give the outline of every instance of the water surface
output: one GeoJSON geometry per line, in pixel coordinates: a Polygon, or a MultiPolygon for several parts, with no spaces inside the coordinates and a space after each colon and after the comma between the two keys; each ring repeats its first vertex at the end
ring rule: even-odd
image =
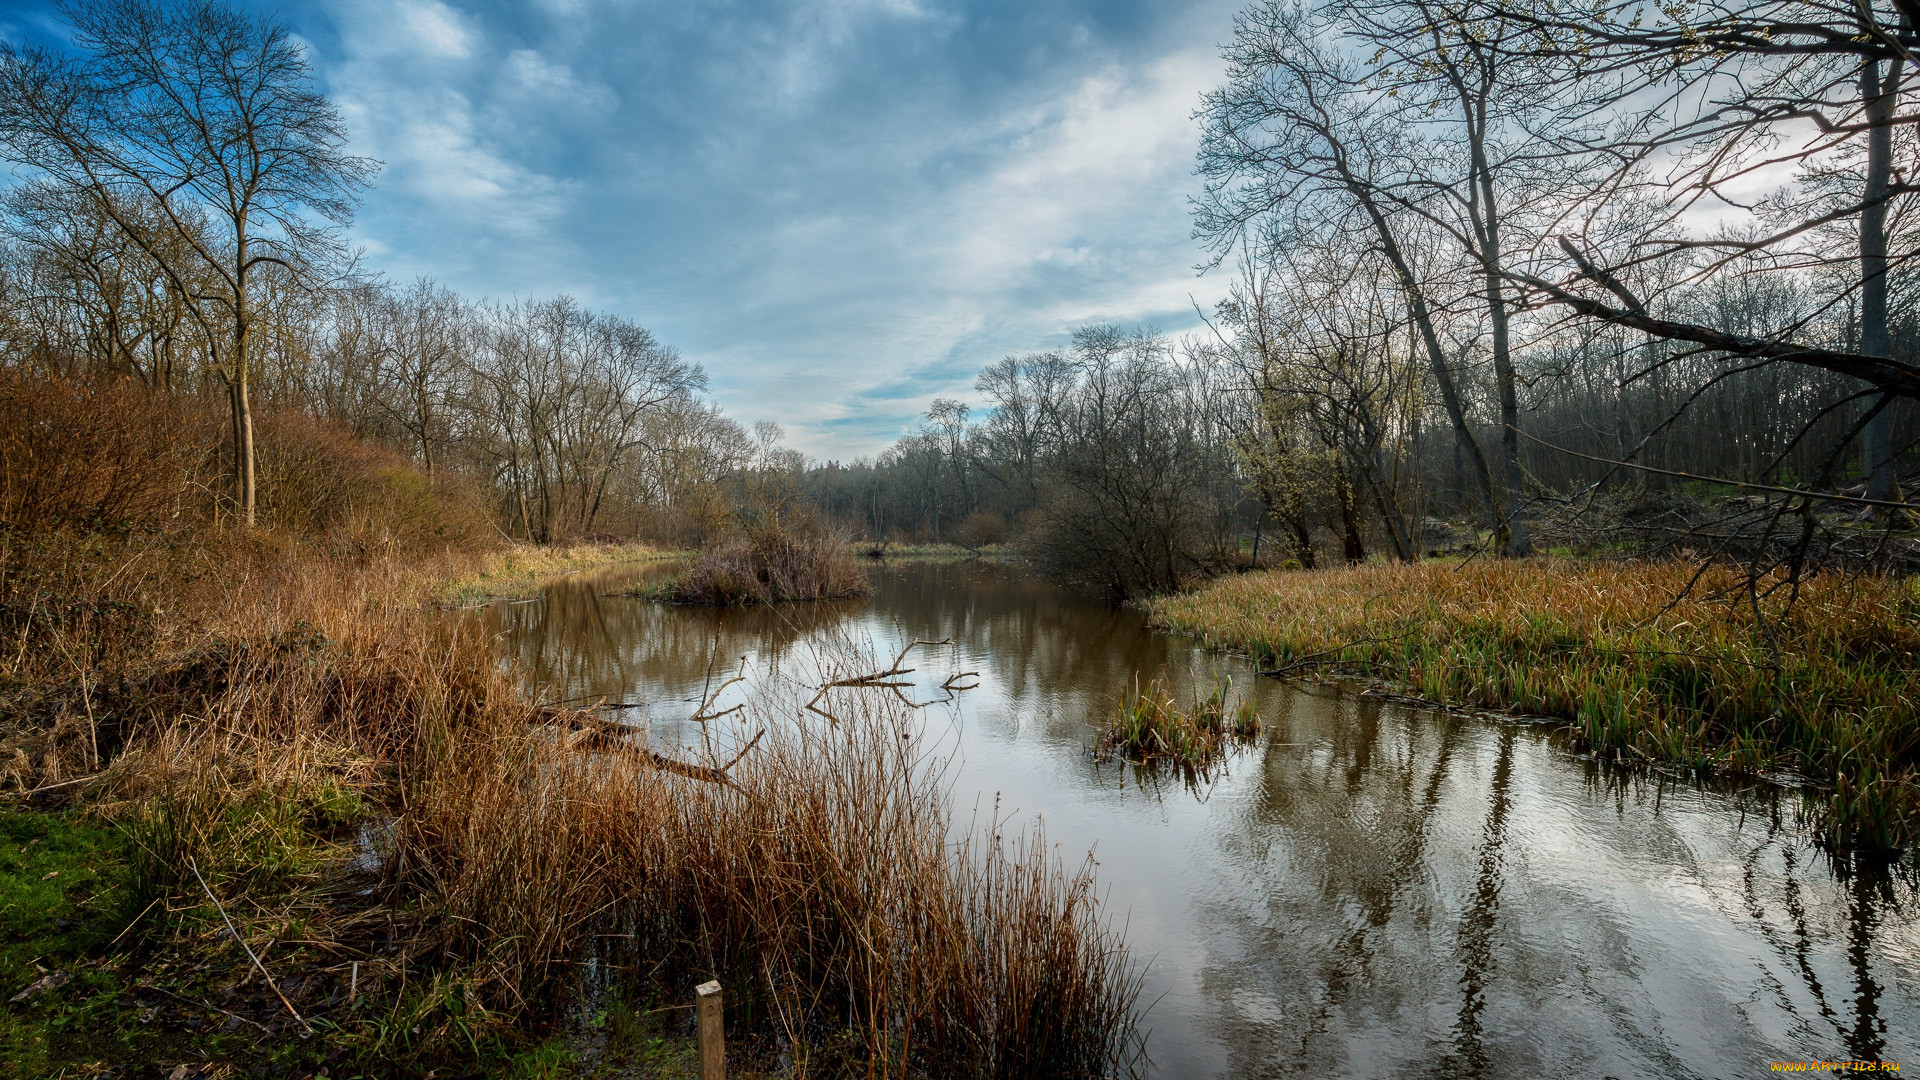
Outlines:
{"type": "Polygon", "coordinates": [[[496,605],[483,616],[548,699],[604,698],[643,705],[622,714],[671,737],[718,667],[796,664],[823,640],[851,638],[887,658],[911,639],[954,639],[955,648],[915,654],[922,701],[953,671],[979,671],[979,687],[925,716],[954,749],[954,803],[1041,817],[1068,860],[1092,848],[1102,888],[1146,974],[1148,1048],[1155,1076],[1740,1077],[1767,1074],[1771,1060],[1889,1059],[1920,1070],[1920,902],[1910,868],[1848,867],[1824,856],[1793,828],[1795,794],[1759,785],[1701,785],[1671,777],[1625,773],[1568,755],[1545,726],[1458,716],[1333,689],[1303,689],[1253,677],[1247,664],[1146,629],[1139,613],[1062,592],[1006,567],[975,563],[898,563],[878,569],[869,601],[725,611],[673,608],[608,593],[665,566],[561,579],[534,602],[496,605]],[[1259,702],[1263,737],[1208,784],[1191,787],[1092,758],[1093,730],[1127,684],[1160,673],[1184,692],[1224,676],[1259,702]]]}

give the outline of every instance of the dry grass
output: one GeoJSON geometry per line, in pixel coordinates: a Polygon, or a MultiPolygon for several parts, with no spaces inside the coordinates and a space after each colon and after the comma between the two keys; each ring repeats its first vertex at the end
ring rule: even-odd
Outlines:
{"type": "Polygon", "coordinates": [[[1606,563],[1542,559],[1517,562],[1431,563],[1247,574],[1153,604],[1155,621],[1287,672],[1327,665],[1392,677],[1433,701],[1566,718],[1585,742],[1603,753],[1745,774],[1785,770],[1830,782],[1818,826],[1833,839],[1868,846],[1899,846],[1920,835],[1920,588],[1913,579],[1822,575],[1805,582],[1790,609],[1785,588],[1756,600],[1738,569],[1673,562],[1606,563]]]}
{"type": "Polygon", "coordinates": [[[436,590],[445,602],[465,604],[500,598],[523,598],[537,595],[545,580],[603,566],[683,557],[684,553],[636,543],[579,543],[563,546],[543,546],[515,543],[477,553],[472,569],[441,580],[436,590]]]}
{"type": "MultiPolygon", "coordinates": [[[[663,771],[612,744],[583,741],[528,704],[488,643],[431,614],[445,580],[472,573],[486,557],[350,560],[259,535],[200,552],[183,543],[161,553],[137,592],[166,598],[168,614],[144,613],[146,659],[70,673],[35,659],[6,670],[67,733],[56,740],[15,712],[30,761],[15,786],[104,772],[70,791],[135,833],[138,907],[160,900],[142,935],[207,937],[195,865],[256,942],[281,942],[274,967],[302,974],[292,1000],[304,1013],[342,1025],[337,1040],[364,1058],[421,1070],[506,1039],[573,1000],[588,959],[635,991],[680,999],[694,982],[722,978],[738,1033],[773,1040],[792,1056],[791,1074],[1098,1076],[1120,1072],[1132,1051],[1133,969],[1094,901],[1089,867],[1064,868],[1039,834],[980,833],[958,848],[940,765],[916,751],[917,718],[879,696],[850,690],[828,701],[839,722],[796,723],[798,685],[768,685],[739,722],[767,732],[721,785],[663,771]],[[346,870],[360,828],[385,836],[372,878],[346,870]],[[359,1009],[341,1007],[349,960],[358,961],[359,1009]],[[81,716],[113,738],[90,743],[81,716]]],[[[64,583],[121,596],[126,547],[65,547],[64,583]]],[[[50,628],[79,650],[93,627],[10,626],[36,658],[50,628]]]]}
{"type": "Polygon", "coordinates": [[[1103,757],[1119,756],[1148,765],[1169,764],[1191,775],[1204,774],[1235,745],[1251,742],[1259,735],[1260,723],[1252,702],[1244,699],[1234,703],[1230,681],[1218,682],[1206,698],[1197,698],[1184,707],[1157,677],[1142,691],[1137,680],[1097,738],[1096,753],[1103,757]]]}
{"type": "Polygon", "coordinates": [[[846,538],[824,529],[774,525],[760,527],[702,549],[664,597],[678,603],[723,605],[822,600],[866,596],[872,589],[857,563],[846,538]]]}

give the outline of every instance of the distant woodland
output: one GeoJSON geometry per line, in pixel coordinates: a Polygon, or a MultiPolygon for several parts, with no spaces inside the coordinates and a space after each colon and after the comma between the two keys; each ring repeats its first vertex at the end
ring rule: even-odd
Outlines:
{"type": "Polygon", "coordinates": [[[778,424],[729,419],[706,395],[706,374],[639,324],[562,298],[505,302],[464,297],[431,280],[388,282],[359,263],[345,229],[378,164],[352,155],[338,111],[311,89],[304,55],[282,27],[221,18],[141,22],[113,5],[76,6],[77,49],[57,54],[9,46],[0,61],[0,147],[16,168],[0,214],[0,365],[12,378],[54,376],[77,388],[119,379],[194,402],[214,430],[188,467],[209,508],[240,521],[297,513],[275,486],[300,456],[279,433],[301,423],[380,444],[475,500],[502,535],[536,542],[595,536],[698,544],[754,513],[757,498],[869,542],[1020,543],[1040,563],[1115,593],[1155,592],[1251,559],[1305,566],[1456,551],[1696,551],[1779,565],[1912,563],[1911,517],[1900,508],[1920,469],[1920,341],[1915,120],[1905,92],[1914,22],[1905,8],[1766,2],[1657,8],[1420,1],[1250,5],[1234,22],[1225,81],[1196,104],[1198,257],[1231,294],[1183,335],[1103,324],[1061,329],[1071,342],[986,363],[970,403],[940,398],[892,448],[872,459],[812,463],[782,446],[778,424]]]}

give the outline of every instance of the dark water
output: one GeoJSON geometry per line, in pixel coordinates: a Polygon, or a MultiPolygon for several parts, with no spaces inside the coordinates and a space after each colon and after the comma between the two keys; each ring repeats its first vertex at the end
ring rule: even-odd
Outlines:
{"type": "Polygon", "coordinates": [[[908,563],[879,570],[871,601],[745,612],[677,609],[605,594],[614,578],[565,578],[534,603],[495,606],[485,616],[549,698],[594,697],[653,703],[625,714],[668,729],[692,707],[711,664],[792,665],[827,637],[849,637],[890,658],[903,640],[954,638],[958,649],[919,657],[922,699],[952,670],[978,670],[980,685],[952,707],[926,710],[929,726],[951,725],[956,805],[1041,815],[1069,862],[1092,847],[1110,904],[1147,971],[1148,1045],[1155,1076],[1746,1077],[1769,1073],[1769,1061],[1875,1059],[1920,1069],[1920,903],[1911,871],[1837,866],[1794,832],[1794,794],[1760,786],[1707,788],[1672,778],[1627,774],[1568,756],[1541,727],[1454,716],[1348,693],[1302,690],[1252,677],[1243,663],[1146,630],[1138,613],[1074,597],[994,565],[908,563]],[[1096,763],[1088,751],[1095,724],[1130,680],[1159,672],[1183,687],[1229,674],[1259,701],[1265,733],[1208,786],[1156,783],[1127,766],[1096,763]]]}

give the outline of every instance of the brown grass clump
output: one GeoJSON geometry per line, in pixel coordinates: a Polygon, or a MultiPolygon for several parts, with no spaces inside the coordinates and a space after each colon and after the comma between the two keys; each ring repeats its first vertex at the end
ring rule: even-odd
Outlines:
{"type": "Polygon", "coordinates": [[[1203,700],[1199,697],[1184,707],[1157,677],[1142,691],[1137,679],[1097,738],[1096,754],[1103,757],[1119,756],[1145,765],[1169,764],[1191,774],[1204,774],[1237,744],[1252,742],[1259,734],[1260,722],[1251,700],[1233,701],[1230,681],[1221,681],[1203,700]]]}
{"type": "Polygon", "coordinates": [[[1745,774],[1785,770],[1830,782],[1818,826],[1835,840],[1870,846],[1900,846],[1920,836],[1920,630],[1920,586],[1911,578],[1822,574],[1803,582],[1791,607],[1780,581],[1761,581],[1757,598],[1740,569],[1678,562],[1590,562],[1540,559],[1513,562],[1431,563],[1248,574],[1153,603],[1153,619],[1167,628],[1197,635],[1213,646],[1241,650],[1284,672],[1326,665],[1390,676],[1433,701],[1566,718],[1584,743],[1603,753],[1745,774]]]}
{"type": "Polygon", "coordinates": [[[777,524],[755,528],[702,549],[683,574],[667,592],[665,598],[679,603],[724,605],[836,599],[866,596],[872,589],[844,537],[823,529],[777,524]]]}

